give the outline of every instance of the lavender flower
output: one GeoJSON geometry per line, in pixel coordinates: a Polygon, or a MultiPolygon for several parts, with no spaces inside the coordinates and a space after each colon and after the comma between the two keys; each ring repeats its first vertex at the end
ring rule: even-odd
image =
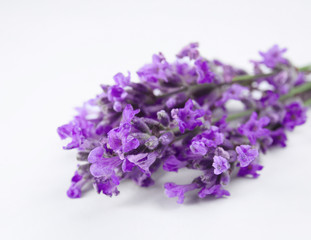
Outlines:
{"type": "Polygon", "coordinates": [[[304,124],[306,121],[306,108],[302,106],[299,102],[293,102],[285,106],[286,112],[283,122],[283,125],[289,130],[293,130],[295,127],[296,126],[304,124]]]}
{"type": "Polygon", "coordinates": [[[173,171],[177,172],[178,170],[179,169],[186,166],[187,165],[187,161],[181,161],[177,159],[174,155],[169,156],[166,160],[165,158],[163,165],[163,169],[167,171],[173,171]]]}
{"type": "MultiPolygon", "coordinates": [[[[58,128],[57,131],[61,139],[71,138],[71,142],[65,146],[64,145],[64,149],[66,149],[81,148],[86,140],[90,138],[94,135],[94,129],[93,131],[94,123],[91,121],[87,119],[88,112],[82,108],[83,109],[78,109],[80,114],[76,116],[73,121],[58,128]]],[[[84,106],[84,108],[86,108],[88,104],[87,102],[84,106]]]]}
{"type": "Polygon", "coordinates": [[[268,135],[270,131],[267,129],[263,127],[267,126],[269,124],[270,120],[268,117],[263,117],[258,120],[257,119],[257,113],[255,112],[253,112],[250,118],[246,123],[241,125],[238,130],[240,133],[241,134],[247,137],[252,145],[255,145],[258,138],[264,137],[268,135]]]}
{"type": "Polygon", "coordinates": [[[113,129],[108,132],[108,142],[110,147],[115,151],[129,152],[130,151],[137,148],[140,145],[139,140],[130,135],[132,128],[131,121],[135,115],[140,111],[138,110],[133,110],[132,106],[131,105],[127,105],[123,112],[122,117],[122,119],[119,127],[113,129]]]}
{"type": "Polygon", "coordinates": [[[172,118],[176,120],[180,129],[181,133],[184,133],[186,129],[192,130],[196,127],[202,125],[202,121],[198,119],[204,115],[204,111],[201,109],[193,110],[194,106],[193,102],[190,98],[186,103],[184,108],[178,109],[173,109],[171,112],[172,118]]]}
{"type": "Polygon", "coordinates": [[[196,49],[200,46],[199,45],[198,43],[191,43],[185,47],[176,55],[178,58],[189,57],[189,59],[195,59],[199,57],[199,51],[196,49]]]}
{"type": "Polygon", "coordinates": [[[216,197],[217,198],[222,198],[224,196],[230,196],[230,194],[227,190],[223,189],[221,185],[219,184],[215,185],[213,185],[213,186],[209,188],[205,188],[201,189],[198,195],[200,198],[204,198],[209,195],[212,195],[216,197]]]}
{"type": "Polygon", "coordinates": [[[221,145],[224,141],[224,135],[220,132],[218,127],[214,126],[211,127],[211,128],[203,132],[192,139],[192,142],[190,146],[191,151],[196,154],[205,155],[209,147],[210,148],[215,148],[219,145],[221,145]]]}
{"type": "Polygon", "coordinates": [[[111,86],[102,85],[100,94],[83,104],[72,121],[58,128],[57,131],[61,139],[70,139],[64,149],[77,149],[79,165],[72,178],[67,194],[69,198],[80,198],[92,183],[97,193],[111,196],[119,194],[118,186],[129,179],[141,187],[151,187],[157,180],[156,172],[162,169],[168,172],[191,169],[199,175],[190,184],[180,185],[171,182],[163,184],[167,197],[177,197],[177,203],[183,203],[186,193],[195,194],[200,198],[211,196],[218,198],[231,195],[222,187],[230,183],[235,173],[241,177],[251,176],[257,178],[263,167],[259,162],[259,152],[266,152],[273,147],[285,147],[287,139],[286,131],[306,122],[306,108],[302,105],[311,102],[311,86],[308,74],[311,72],[309,68],[299,69],[282,56],[287,49],[281,49],[276,45],[264,53],[260,52],[263,61],[253,61],[255,75],[253,76],[244,70],[224,63],[218,60],[208,60],[199,53],[197,43],[191,43],[178,53],[176,61],[168,62],[162,53],[153,55],[152,62],[141,67],[137,72],[140,82],[131,82],[131,74],[117,73],[113,78],[116,84],[111,86]],[[227,101],[234,100],[240,103],[245,110],[234,113],[227,101]],[[267,75],[265,70],[270,69],[267,75]]]}
{"type": "Polygon", "coordinates": [[[258,150],[251,147],[252,146],[246,145],[242,145],[237,147],[236,146],[236,151],[238,155],[237,158],[242,168],[243,167],[247,167],[251,162],[257,158],[258,154],[258,150]]]}
{"type": "Polygon", "coordinates": [[[253,176],[253,178],[256,178],[260,175],[256,172],[262,170],[263,168],[264,167],[256,163],[253,164],[251,164],[246,167],[242,167],[239,169],[238,176],[243,177],[249,175],[253,176]]]}
{"type": "Polygon", "coordinates": [[[197,75],[198,75],[197,82],[199,84],[209,83],[213,82],[214,78],[215,78],[215,74],[211,71],[209,64],[206,60],[201,59],[197,59],[195,63],[197,75]]]}
{"type": "Polygon", "coordinates": [[[207,152],[208,149],[204,142],[200,140],[194,140],[191,145],[190,148],[193,153],[196,154],[204,156],[207,152]]]}
{"type": "Polygon", "coordinates": [[[154,54],[152,58],[152,63],[146,65],[140,69],[137,73],[141,80],[141,81],[154,83],[159,81],[160,80],[168,81],[166,72],[168,71],[170,67],[162,53],[157,54],[159,55],[154,54]]]}
{"type": "Polygon", "coordinates": [[[130,83],[130,74],[128,71],[128,76],[126,77],[121,73],[117,73],[113,78],[118,86],[122,87],[123,88],[129,85],[130,83]]]}
{"type": "Polygon", "coordinates": [[[278,45],[275,45],[266,52],[259,52],[263,59],[262,63],[263,63],[269,68],[274,68],[279,64],[288,64],[288,60],[284,58],[282,56],[287,50],[286,48],[280,49],[278,45]]]}
{"type": "Polygon", "coordinates": [[[274,131],[270,132],[270,136],[272,139],[272,144],[273,146],[277,146],[286,147],[287,136],[286,135],[284,129],[280,128],[274,131]]]}
{"type": "Polygon", "coordinates": [[[279,99],[279,94],[275,93],[274,91],[268,90],[264,92],[264,96],[259,100],[260,106],[258,106],[263,108],[276,104],[279,99]]]}
{"type": "Polygon", "coordinates": [[[72,178],[72,183],[70,187],[67,192],[67,196],[71,198],[80,198],[81,196],[81,189],[83,185],[83,181],[82,180],[83,176],[79,175],[80,174],[76,171],[74,176],[72,178]]]}
{"type": "Polygon", "coordinates": [[[137,166],[145,173],[148,175],[150,175],[150,171],[149,169],[152,164],[153,164],[156,159],[156,155],[152,154],[144,153],[139,153],[141,154],[134,155],[130,155],[127,157],[128,161],[132,162],[133,163],[137,166]]]}
{"type": "Polygon", "coordinates": [[[93,183],[94,188],[95,188],[98,193],[102,193],[108,196],[117,195],[119,194],[117,187],[119,184],[120,183],[118,178],[115,176],[109,179],[99,178],[94,178],[93,183]]]}
{"type": "Polygon", "coordinates": [[[240,100],[243,99],[244,95],[244,93],[246,93],[248,92],[248,88],[242,86],[238,84],[233,84],[223,93],[222,97],[216,104],[217,106],[221,106],[225,104],[228,100],[232,99],[236,100],[240,100]]]}
{"type": "Polygon", "coordinates": [[[218,175],[229,169],[230,166],[228,162],[224,157],[218,156],[214,156],[214,163],[213,161],[214,172],[217,176],[218,175]]]}
{"type": "Polygon", "coordinates": [[[193,190],[197,188],[197,186],[195,183],[191,184],[183,185],[177,185],[173,183],[166,183],[164,186],[166,195],[171,198],[174,197],[178,197],[177,203],[181,204],[182,203],[184,202],[185,194],[185,193],[193,190]]]}

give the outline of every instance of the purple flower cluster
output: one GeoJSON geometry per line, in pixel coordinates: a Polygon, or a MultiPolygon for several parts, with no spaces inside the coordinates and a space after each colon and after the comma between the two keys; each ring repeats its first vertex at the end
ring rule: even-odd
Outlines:
{"type": "Polygon", "coordinates": [[[183,203],[187,192],[195,192],[200,199],[211,195],[217,198],[231,195],[225,188],[234,176],[251,176],[255,178],[259,176],[258,172],[264,167],[259,164],[259,154],[275,146],[286,147],[286,130],[292,131],[295,127],[306,122],[306,109],[302,103],[311,97],[311,88],[307,76],[310,71],[301,72],[282,56],[287,50],[274,46],[266,52],[259,52],[263,60],[253,61],[255,75],[248,75],[246,71],[221,62],[217,60],[210,61],[202,57],[198,49],[198,43],[191,43],[180,51],[175,62],[169,63],[162,53],[153,55],[151,63],[147,64],[138,70],[137,75],[140,81],[131,81],[131,74],[118,73],[113,78],[115,82],[114,86],[101,85],[102,92],[78,109],[78,115],[70,122],[58,128],[58,133],[61,139],[69,138],[70,142],[63,149],[78,149],[77,159],[80,163],[72,179],[67,195],[71,198],[81,198],[88,184],[92,183],[97,192],[110,196],[119,194],[118,185],[127,179],[132,180],[142,187],[148,187],[155,183],[154,172],[159,171],[177,172],[182,168],[197,170],[199,176],[187,184],[181,185],[171,182],[163,186],[168,197],[178,197],[177,203],[183,203]],[[244,107],[241,111],[233,112],[229,107],[228,101],[239,102],[244,107]],[[270,86],[264,89],[263,85],[270,86]]]}

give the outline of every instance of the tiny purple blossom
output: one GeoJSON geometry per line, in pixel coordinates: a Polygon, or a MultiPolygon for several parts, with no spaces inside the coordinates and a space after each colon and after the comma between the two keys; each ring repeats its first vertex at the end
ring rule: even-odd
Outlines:
{"type": "Polygon", "coordinates": [[[77,172],[79,171],[76,171],[74,175],[75,176],[73,176],[71,181],[74,183],[76,183],[80,181],[80,180],[84,177],[77,172]]]}
{"type": "Polygon", "coordinates": [[[80,198],[81,196],[81,188],[76,185],[77,184],[72,184],[68,190],[67,191],[67,196],[70,198],[80,198]]]}
{"type": "Polygon", "coordinates": [[[286,112],[285,116],[283,120],[283,125],[289,130],[293,130],[296,126],[301,125],[305,123],[307,118],[306,113],[306,108],[302,106],[303,105],[298,102],[293,102],[285,106],[286,112]]]}
{"type": "Polygon", "coordinates": [[[114,175],[112,177],[108,179],[102,178],[94,178],[93,183],[93,185],[97,192],[100,193],[102,192],[104,194],[111,197],[113,194],[118,196],[119,192],[117,188],[117,187],[119,184],[120,183],[118,177],[114,175]]]}
{"type": "Polygon", "coordinates": [[[263,168],[264,167],[256,163],[252,163],[250,164],[246,167],[242,167],[240,168],[238,173],[237,176],[243,177],[248,175],[252,175],[254,179],[255,178],[256,178],[260,175],[256,172],[262,170],[263,168]]]}
{"type": "Polygon", "coordinates": [[[98,135],[106,135],[112,128],[112,126],[111,125],[107,125],[100,123],[96,126],[95,133],[98,135]]]}
{"type": "Polygon", "coordinates": [[[136,165],[128,160],[126,157],[123,161],[122,166],[122,171],[125,172],[131,172],[136,165]]]}
{"type": "Polygon", "coordinates": [[[80,198],[82,193],[81,189],[85,183],[85,180],[83,180],[83,176],[78,173],[78,171],[77,170],[72,178],[71,182],[71,186],[69,188],[67,192],[67,196],[70,198],[80,198]]]}
{"type": "Polygon", "coordinates": [[[186,129],[192,130],[196,127],[202,125],[202,121],[198,119],[204,115],[204,110],[200,109],[194,110],[193,111],[194,105],[191,99],[189,99],[186,103],[184,108],[178,109],[172,109],[171,113],[172,117],[172,118],[176,120],[179,126],[181,133],[184,133],[186,129]]]}
{"type": "Polygon", "coordinates": [[[224,104],[229,100],[232,99],[237,100],[241,100],[244,96],[244,94],[249,92],[248,88],[242,86],[238,84],[233,84],[222,94],[222,98],[217,102],[216,103],[217,106],[220,106],[224,104]]]}
{"type": "Polygon", "coordinates": [[[195,183],[184,185],[178,185],[174,183],[165,183],[164,186],[166,195],[170,198],[177,197],[178,197],[177,203],[182,204],[184,201],[185,196],[184,196],[186,192],[191,191],[197,188],[197,186],[195,183]]]}
{"type": "Polygon", "coordinates": [[[223,189],[221,185],[219,184],[215,185],[212,185],[214,186],[207,188],[205,187],[200,190],[198,194],[198,195],[200,198],[204,198],[209,195],[212,195],[216,197],[217,198],[222,198],[224,196],[230,196],[230,194],[227,190],[223,189]]]}
{"type": "Polygon", "coordinates": [[[142,171],[148,175],[150,175],[150,166],[154,163],[156,159],[156,155],[152,153],[140,153],[136,155],[129,155],[127,156],[127,160],[139,167],[142,171]]]}
{"type": "Polygon", "coordinates": [[[285,48],[281,49],[278,45],[275,45],[266,52],[259,52],[262,57],[263,57],[262,63],[263,63],[269,68],[274,68],[279,64],[288,64],[288,60],[282,57],[282,55],[288,50],[285,48]]]}
{"type": "Polygon", "coordinates": [[[211,71],[208,61],[201,59],[199,59],[195,61],[196,71],[198,76],[197,81],[198,84],[211,83],[214,81],[215,77],[215,73],[211,71]]]}
{"type": "Polygon", "coordinates": [[[139,140],[129,135],[129,134],[131,130],[131,126],[129,123],[125,123],[120,126],[120,127],[113,129],[112,130],[108,132],[108,142],[110,147],[115,151],[129,152],[130,151],[137,148],[140,145],[139,140]]]}
{"type": "Polygon", "coordinates": [[[160,111],[158,111],[157,114],[157,118],[160,122],[162,125],[167,126],[168,126],[168,125],[170,122],[170,118],[166,111],[162,110],[160,111]]]}
{"type": "Polygon", "coordinates": [[[261,107],[265,108],[266,107],[270,106],[274,104],[278,101],[279,97],[279,94],[275,93],[274,91],[268,90],[264,93],[264,96],[259,100],[261,107]]]}
{"type": "Polygon", "coordinates": [[[257,158],[259,154],[257,149],[252,148],[250,145],[239,145],[241,146],[237,146],[236,149],[237,155],[238,153],[237,159],[240,163],[241,167],[246,167],[253,161],[257,158]]]}
{"type": "Polygon", "coordinates": [[[150,177],[150,174],[147,174],[143,172],[138,168],[134,168],[132,172],[130,173],[129,174],[130,178],[132,178],[136,183],[138,185],[142,187],[148,187],[154,184],[154,180],[150,177]]]}
{"type": "Polygon", "coordinates": [[[284,118],[286,112],[285,109],[284,105],[281,103],[277,102],[277,103],[270,105],[264,108],[261,113],[270,119],[270,123],[269,124],[273,125],[277,124],[281,124],[284,118]]]}
{"type": "Polygon", "coordinates": [[[224,142],[224,135],[220,132],[218,127],[214,126],[211,127],[211,128],[194,137],[192,140],[192,143],[190,147],[191,151],[195,154],[205,155],[207,151],[208,148],[216,148],[216,147],[224,142]]]}
{"type": "Polygon", "coordinates": [[[207,148],[203,141],[197,140],[199,141],[193,141],[190,146],[191,151],[192,153],[204,156],[207,152],[207,148]]]}
{"type": "Polygon", "coordinates": [[[152,63],[144,66],[140,69],[138,70],[137,74],[140,78],[142,82],[156,83],[160,80],[168,81],[166,71],[168,71],[170,67],[170,66],[161,52],[158,55],[154,54],[152,58],[152,63]]]}
{"type": "Polygon", "coordinates": [[[122,151],[125,153],[138,148],[140,144],[138,139],[137,139],[132,136],[128,136],[128,137],[123,138],[122,145],[122,151]]]}
{"type": "Polygon", "coordinates": [[[137,148],[140,145],[139,140],[130,135],[129,135],[132,129],[132,127],[131,122],[135,115],[140,111],[139,109],[135,110],[134,111],[132,107],[129,103],[123,111],[122,118],[121,122],[119,127],[113,129],[108,132],[108,141],[109,145],[113,150],[117,151],[121,150],[124,152],[128,152],[132,150],[137,148]]]}
{"type": "Polygon", "coordinates": [[[258,120],[257,119],[257,113],[255,112],[253,112],[248,121],[244,124],[239,127],[238,130],[240,133],[241,134],[249,138],[250,143],[253,145],[255,145],[258,138],[264,137],[268,135],[270,131],[268,129],[262,128],[269,124],[270,120],[268,117],[263,117],[258,120]]]}
{"type": "Polygon", "coordinates": [[[197,59],[199,56],[199,52],[197,48],[199,47],[199,44],[195,42],[196,43],[191,43],[185,47],[176,55],[178,58],[189,57],[191,59],[197,59]]]}
{"type": "Polygon", "coordinates": [[[306,74],[302,72],[299,72],[298,76],[295,83],[295,86],[297,86],[301,85],[306,82],[306,74]]]}
{"type": "Polygon", "coordinates": [[[293,80],[291,75],[289,71],[287,70],[285,70],[280,72],[274,76],[267,78],[268,82],[275,88],[275,91],[281,94],[287,94],[292,86],[293,84],[293,80]]]}
{"type": "Polygon", "coordinates": [[[163,134],[162,134],[159,139],[160,143],[164,145],[167,145],[172,142],[174,138],[174,134],[171,132],[167,132],[163,134]]]}
{"type": "Polygon", "coordinates": [[[264,137],[260,140],[260,150],[264,153],[268,152],[267,151],[271,146],[273,142],[273,140],[270,135],[271,135],[271,131],[270,134],[264,137]]]}
{"type": "Polygon", "coordinates": [[[254,74],[258,75],[263,73],[262,69],[260,68],[261,66],[261,62],[259,61],[251,60],[249,61],[253,64],[253,68],[254,74]]]}
{"type": "Polygon", "coordinates": [[[113,78],[118,86],[123,87],[121,88],[128,86],[130,83],[130,74],[128,71],[128,76],[126,77],[121,73],[117,73],[113,78]]]}
{"type": "Polygon", "coordinates": [[[213,162],[214,172],[217,176],[218,175],[224,172],[230,168],[230,163],[229,165],[228,160],[220,156],[214,156],[213,160],[214,160],[213,162]]]}
{"type": "Polygon", "coordinates": [[[178,170],[179,169],[186,166],[187,165],[187,161],[181,161],[177,159],[174,155],[172,155],[170,156],[164,160],[163,168],[165,171],[169,171],[169,172],[173,171],[177,172],[178,170]]]}
{"type": "Polygon", "coordinates": [[[105,161],[93,163],[90,167],[90,171],[93,176],[96,177],[110,177],[116,167],[121,164],[119,157],[115,157],[111,158],[105,159],[105,161]]]}
{"type": "Polygon", "coordinates": [[[112,102],[119,101],[120,101],[124,100],[127,95],[127,91],[126,93],[123,88],[117,85],[112,85],[114,86],[109,87],[108,92],[108,100],[112,102]]]}
{"type": "Polygon", "coordinates": [[[101,161],[103,158],[104,151],[105,152],[103,147],[97,147],[95,148],[90,152],[88,156],[88,160],[90,163],[94,163],[98,161],[101,161]]]}
{"type": "Polygon", "coordinates": [[[127,104],[123,111],[122,115],[122,119],[121,123],[130,123],[132,119],[133,119],[135,115],[139,113],[140,111],[139,109],[133,110],[133,107],[129,104],[127,104]]]}
{"type": "Polygon", "coordinates": [[[61,138],[62,139],[71,138],[71,142],[65,146],[63,148],[67,150],[75,148],[80,148],[83,144],[87,138],[91,137],[93,135],[93,131],[94,125],[93,123],[87,120],[86,120],[84,116],[76,116],[74,120],[69,123],[59,127],[57,130],[58,133],[61,138]]]}
{"type": "Polygon", "coordinates": [[[90,169],[91,174],[95,177],[108,177],[112,175],[114,171],[115,168],[120,165],[122,161],[120,159],[118,156],[107,158],[103,157],[104,149],[101,147],[97,147],[91,151],[89,155],[88,160],[91,164],[90,169]]]}
{"type": "Polygon", "coordinates": [[[222,147],[217,147],[215,150],[215,154],[216,156],[220,156],[228,160],[230,159],[230,154],[227,150],[226,152],[222,147]]]}
{"type": "Polygon", "coordinates": [[[270,136],[271,137],[273,142],[272,141],[272,146],[277,146],[286,147],[286,145],[287,137],[284,129],[280,128],[274,131],[271,131],[270,136]]]}

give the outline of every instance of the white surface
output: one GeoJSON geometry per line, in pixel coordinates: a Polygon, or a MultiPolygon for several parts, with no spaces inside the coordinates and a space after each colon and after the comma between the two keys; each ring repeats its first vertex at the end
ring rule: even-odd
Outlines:
{"type": "Polygon", "coordinates": [[[135,71],[143,64],[150,61],[152,54],[160,50],[170,59],[183,46],[192,41],[200,41],[202,54],[210,58],[216,57],[249,69],[248,59],[257,57],[257,51],[266,49],[275,43],[289,48],[288,56],[299,65],[311,63],[311,23],[310,19],[311,1],[180,1],[98,1],[16,1],[0,0],[0,72],[1,136],[0,185],[1,189],[0,206],[0,239],[172,239],[264,239],[310,239],[311,211],[310,162],[311,121],[289,135],[288,148],[275,150],[262,157],[262,162],[265,166],[259,179],[236,179],[229,187],[231,198],[212,201],[188,201],[183,205],[178,205],[164,195],[161,184],[168,180],[175,180],[175,173],[160,178],[157,185],[149,189],[140,188],[130,182],[120,185],[121,194],[117,197],[110,198],[90,192],[78,200],[68,199],[65,194],[76,165],[75,153],[61,150],[62,143],[56,133],[56,127],[70,120],[74,113],[73,108],[100,91],[99,84],[111,82],[112,75],[120,71],[135,71]]]}

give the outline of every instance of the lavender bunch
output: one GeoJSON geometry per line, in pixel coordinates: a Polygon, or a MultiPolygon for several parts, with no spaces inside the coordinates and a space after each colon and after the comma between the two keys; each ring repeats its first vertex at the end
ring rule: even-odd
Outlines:
{"type": "Polygon", "coordinates": [[[200,55],[197,43],[191,43],[178,53],[176,61],[170,64],[161,53],[153,55],[152,62],[140,68],[137,72],[140,82],[132,82],[130,74],[124,75],[120,72],[114,76],[115,86],[101,85],[102,92],[78,109],[78,115],[70,122],[58,128],[58,134],[63,139],[70,138],[71,142],[63,149],[78,149],[77,158],[80,163],[71,181],[71,185],[66,195],[71,198],[79,198],[91,183],[97,192],[110,196],[119,194],[118,187],[121,181],[128,179],[135,181],[139,186],[148,187],[154,184],[153,174],[161,168],[169,172],[185,168],[197,170],[201,175],[185,185],[169,182],[163,186],[168,197],[178,197],[177,203],[183,203],[186,192],[195,191],[200,199],[212,195],[218,198],[231,195],[225,188],[233,176],[250,176],[257,178],[263,166],[259,164],[259,155],[274,147],[286,147],[286,132],[306,122],[306,105],[311,104],[311,82],[307,80],[311,67],[297,68],[283,56],[287,49],[281,49],[276,45],[266,52],[260,52],[261,60],[252,62],[255,74],[250,75],[243,69],[237,68],[217,60],[210,61],[200,55]],[[238,105],[241,109],[230,109],[238,105]]]}

